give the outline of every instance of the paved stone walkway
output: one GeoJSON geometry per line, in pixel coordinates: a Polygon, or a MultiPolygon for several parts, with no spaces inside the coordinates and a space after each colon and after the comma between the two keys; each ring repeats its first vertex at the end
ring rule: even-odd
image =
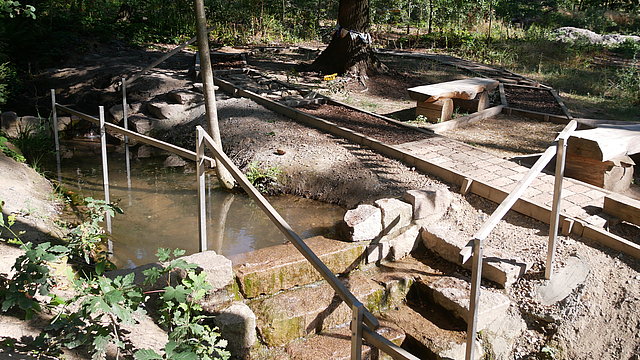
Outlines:
{"type": "MultiPolygon", "coordinates": [[[[458,172],[474,180],[478,180],[489,184],[506,192],[512,191],[519,180],[521,180],[530,169],[526,167],[457,141],[437,136],[428,139],[402,144],[397,147],[415,156],[444,168],[458,172]]],[[[590,216],[601,213],[604,202],[604,197],[611,192],[570,178],[565,178],[563,182],[563,191],[562,212],[570,217],[586,221],[590,216]]],[[[551,207],[552,203],[555,176],[541,173],[537,177],[523,195],[524,198],[536,204],[551,207]]]]}

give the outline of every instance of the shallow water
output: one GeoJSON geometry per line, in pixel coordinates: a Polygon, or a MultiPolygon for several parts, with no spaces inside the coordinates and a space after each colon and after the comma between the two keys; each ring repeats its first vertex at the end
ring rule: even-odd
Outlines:
{"type": "MultiPolygon", "coordinates": [[[[158,247],[181,248],[192,254],[198,250],[197,199],[196,174],[192,171],[195,166],[191,161],[186,168],[165,168],[162,164],[164,158],[131,160],[131,188],[128,187],[124,154],[109,150],[109,176],[111,200],[124,210],[124,215],[117,215],[112,221],[114,261],[118,267],[134,267],[155,261],[155,252],[158,247]]],[[[219,189],[215,175],[207,175],[207,216],[208,248],[224,255],[232,255],[283,243],[285,238],[255,203],[244,194],[232,194],[219,189]]],[[[268,197],[272,205],[303,239],[319,235],[333,236],[336,223],[343,217],[345,210],[337,206],[293,196],[268,197]]],[[[72,141],[64,144],[66,156],[73,156],[62,160],[61,167],[62,183],[70,190],[77,192],[82,196],[103,199],[102,172],[99,143],[92,141],[72,141]]]]}

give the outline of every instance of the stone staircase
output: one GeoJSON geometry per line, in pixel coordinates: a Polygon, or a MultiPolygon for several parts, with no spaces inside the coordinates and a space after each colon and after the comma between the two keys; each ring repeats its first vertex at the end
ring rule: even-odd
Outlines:
{"type": "MultiPolygon", "coordinates": [[[[423,211],[428,208],[446,210],[447,206],[429,199],[436,191],[426,190],[427,195],[414,192],[407,196],[411,206],[400,205],[397,198],[376,201],[378,212],[368,207],[345,214],[348,232],[361,241],[350,242],[317,237],[304,240],[350,290],[382,323],[377,332],[423,359],[463,359],[465,354],[466,322],[469,310],[469,288],[468,272],[459,262],[459,252],[468,240],[457,237],[455,232],[446,231],[434,225],[434,211],[423,211]],[[356,230],[362,223],[380,221],[380,230],[370,240],[356,230]],[[425,214],[431,224],[425,224],[415,217],[416,209],[425,214]],[[409,214],[399,213],[408,210],[409,214]]],[[[244,303],[255,313],[257,333],[261,344],[251,350],[250,359],[348,359],[350,355],[350,333],[351,309],[339,299],[329,284],[324,282],[292,244],[284,244],[232,257],[233,268],[244,303]]],[[[476,358],[480,359],[487,351],[497,359],[509,355],[514,341],[526,327],[523,320],[513,314],[512,304],[502,288],[509,286],[529,269],[527,263],[489,252],[484,277],[492,282],[483,286],[480,300],[478,330],[483,332],[483,339],[476,343],[476,358]]],[[[375,358],[368,346],[363,346],[363,358],[375,358]]],[[[370,232],[370,227],[361,231],[370,232]]]]}

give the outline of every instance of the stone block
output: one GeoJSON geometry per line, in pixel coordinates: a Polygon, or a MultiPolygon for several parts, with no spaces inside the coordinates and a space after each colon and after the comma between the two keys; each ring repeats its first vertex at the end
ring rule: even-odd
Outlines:
{"type": "Polygon", "coordinates": [[[399,260],[410,254],[414,250],[418,247],[420,240],[420,231],[421,227],[417,225],[413,225],[401,233],[393,239],[389,240],[390,248],[390,260],[395,261],[399,260]]]}
{"type": "Polygon", "coordinates": [[[165,167],[182,167],[188,164],[187,163],[182,157],[181,157],[177,155],[169,155],[165,160],[163,163],[164,168],[165,167]]]}
{"type": "Polygon", "coordinates": [[[357,208],[347,211],[344,216],[344,223],[346,227],[345,231],[349,241],[361,241],[372,240],[378,237],[382,230],[382,214],[380,209],[371,205],[359,205],[357,208]]]}
{"type": "MultiPolygon", "coordinates": [[[[113,124],[118,124],[122,121],[124,116],[123,111],[123,106],[122,104],[118,104],[109,108],[110,120],[113,124]]],[[[133,113],[132,109],[128,104],[127,107],[127,114],[128,116],[132,114],[133,113]]]]}
{"type": "MultiPolygon", "coordinates": [[[[340,360],[351,360],[351,333],[348,327],[338,328],[331,330],[304,340],[293,342],[286,347],[287,359],[294,360],[323,359],[340,360]]],[[[391,326],[388,324],[384,324],[375,331],[398,346],[404,341],[405,335],[403,331],[391,326]]],[[[371,349],[367,344],[363,344],[362,349],[362,359],[371,359],[375,358],[371,354],[371,349]]],[[[380,360],[387,360],[392,358],[383,352],[380,352],[380,360]]]]}
{"type": "Polygon", "coordinates": [[[409,190],[403,195],[403,199],[413,205],[413,219],[416,220],[424,219],[426,221],[436,221],[442,217],[450,206],[452,199],[452,195],[449,190],[434,187],[420,190],[409,190]]]}
{"type": "Polygon", "coordinates": [[[147,108],[150,113],[155,117],[161,119],[165,119],[178,120],[182,119],[184,115],[185,109],[184,105],[180,104],[169,104],[165,102],[157,101],[147,103],[147,108]]]}
{"type": "Polygon", "coordinates": [[[169,93],[168,97],[173,103],[186,105],[203,102],[205,97],[200,93],[194,91],[184,90],[177,90],[169,93]]]}
{"type": "MultiPolygon", "coordinates": [[[[243,295],[248,298],[253,298],[263,294],[273,294],[281,290],[313,283],[322,279],[321,275],[314,268],[291,243],[269,247],[248,253],[235,255],[231,257],[234,264],[234,268],[243,295]]],[[[311,249],[325,264],[332,272],[340,274],[356,268],[361,264],[364,250],[364,245],[343,242],[322,237],[313,237],[304,241],[311,249]]]]}
{"type": "MultiPolygon", "coordinates": [[[[423,244],[430,250],[434,252],[447,261],[460,265],[470,270],[472,264],[471,260],[467,261],[463,266],[460,262],[460,252],[470,239],[462,234],[459,230],[440,225],[423,226],[422,236],[423,244]]],[[[492,249],[485,249],[483,256],[483,264],[482,277],[497,283],[504,287],[510,286],[520,277],[524,275],[531,267],[530,263],[512,257],[492,249]]]]}
{"type": "MultiPolygon", "coordinates": [[[[250,301],[248,304],[257,316],[257,325],[262,338],[268,346],[284,345],[295,339],[328,329],[344,326],[350,322],[352,312],[349,306],[337,298],[334,290],[327,282],[320,283],[281,292],[273,296],[250,301]]],[[[348,278],[348,286],[350,290],[371,312],[376,313],[386,308],[386,291],[383,286],[365,276],[359,274],[348,278]]]]}
{"type": "Polygon", "coordinates": [[[196,264],[198,266],[197,270],[205,273],[208,283],[212,286],[213,291],[222,289],[234,282],[235,279],[231,260],[223,256],[218,254],[214,251],[205,251],[180,258],[190,263],[196,264]]]}
{"type": "MultiPolygon", "coordinates": [[[[471,287],[469,281],[454,277],[443,277],[435,281],[429,283],[425,282],[418,282],[421,291],[425,292],[431,300],[449,311],[455,316],[462,320],[466,323],[469,316],[470,292],[471,287]]],[[[504,318],[511,302],[506,295],[483,288],[480,293],[480,300],[478,306],[478,331],[485,329],[496,319],[504,318]]]]}
{"type": "Polygon", "coordinates": [[[388,234],[407,226],[411,223],[413,212],[412,205],[398,199],[394,199],[382,199],[375,201],[375,205],[381,210],[383,234],[388,234]]]}
{"type": "Polygon", "coordinates": [[[256,317],[252,310],[245,304],[241,302],[235,302],[228,307],[220,311],[213,319],[215,325],[219,328],[222,335],[228,342],[227,348],[234,356],[242,358],[248,353],[250,348],[257,342],[256,325],[256,317]]]}

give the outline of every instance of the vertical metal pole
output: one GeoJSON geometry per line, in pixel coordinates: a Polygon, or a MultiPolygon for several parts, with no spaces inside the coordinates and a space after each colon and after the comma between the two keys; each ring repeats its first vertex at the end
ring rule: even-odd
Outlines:
{"type": "Polygon", "coordinates": [[[204,155],[204,147],[205,149],[203,129],[201,128],[197,128],[196,157],[196,172],[198,179],[198,197],[199,201],[198,203],[199,207],[198,214],[199,238],[199,251],[202,252],[207,250],[207,228],[206,209],[205,168],[206,170],[204,155]]]}
{"type": "MultiPolygon", "coordinates": [[[[125,159],[127,178],[128,193],[129,207],[132,203],[131,186],[131,178],[130,159],[129,138],[125,134],[124,138],[125,146],[125,159]]],[[[124,128],[128,130],[128,109],[126,89],[126,80],[123,76],[122,81],[122,96],[123,114],[123,118],[124,128]]]]}
{"type": "MultiPolygon", "coordinates": [[[[102,163],[103,177],[104,197],[106,203],[110,203],[109,180],[107,158],[106,136],[105,123],[104,107],[99,105],[99,115],[100,137],[101,145],[102,163]]],[[[110,235],[112,233],[111,218],[108,212],[105,216],[107,231],[110,235]]]]}
{"type": "Polygon", "coordinates": [[[363,310],[363,306],[360,302],[352,304],[352,309],[351,334],[352,339],[351,344],[351,360],[362,360],[362,342],[363,310]]]}
{"type": "Polygon", "coordinates": [[[470,306],[469,317],[467,320],[468,327],[467,328],[467,338],[465,360],[470,360],[474,359],[475,345],[475,341],[477,329],[477,320],[482,274],[482,240],[478,239],[473,239],[473,257],[472,270],[471,285],[470,306]]]}
{"type": "Polygon", "coordinates": [[[56,156],[57,169],[58,183],[61,184],[61,164],[60,149],[59,140],[57,114],[56,103],[55,90],[51,89],[52,116],[53,122],[52,127],[53,125],[53,130],[55,146],[56,156]]]}
{"type": "Polygon", "coordinates": [[[564,171],[566,159],[566,139],[560,138],[558,140],[556,160],[555,178],[552,210],[550,222],[548,249],[545,271],[545,279],[549,280],[551,278],[553,270],[553,264],[556,247],[556,243],[560,217],[559,219],[562,196],[562,187],[564,171]]]}

